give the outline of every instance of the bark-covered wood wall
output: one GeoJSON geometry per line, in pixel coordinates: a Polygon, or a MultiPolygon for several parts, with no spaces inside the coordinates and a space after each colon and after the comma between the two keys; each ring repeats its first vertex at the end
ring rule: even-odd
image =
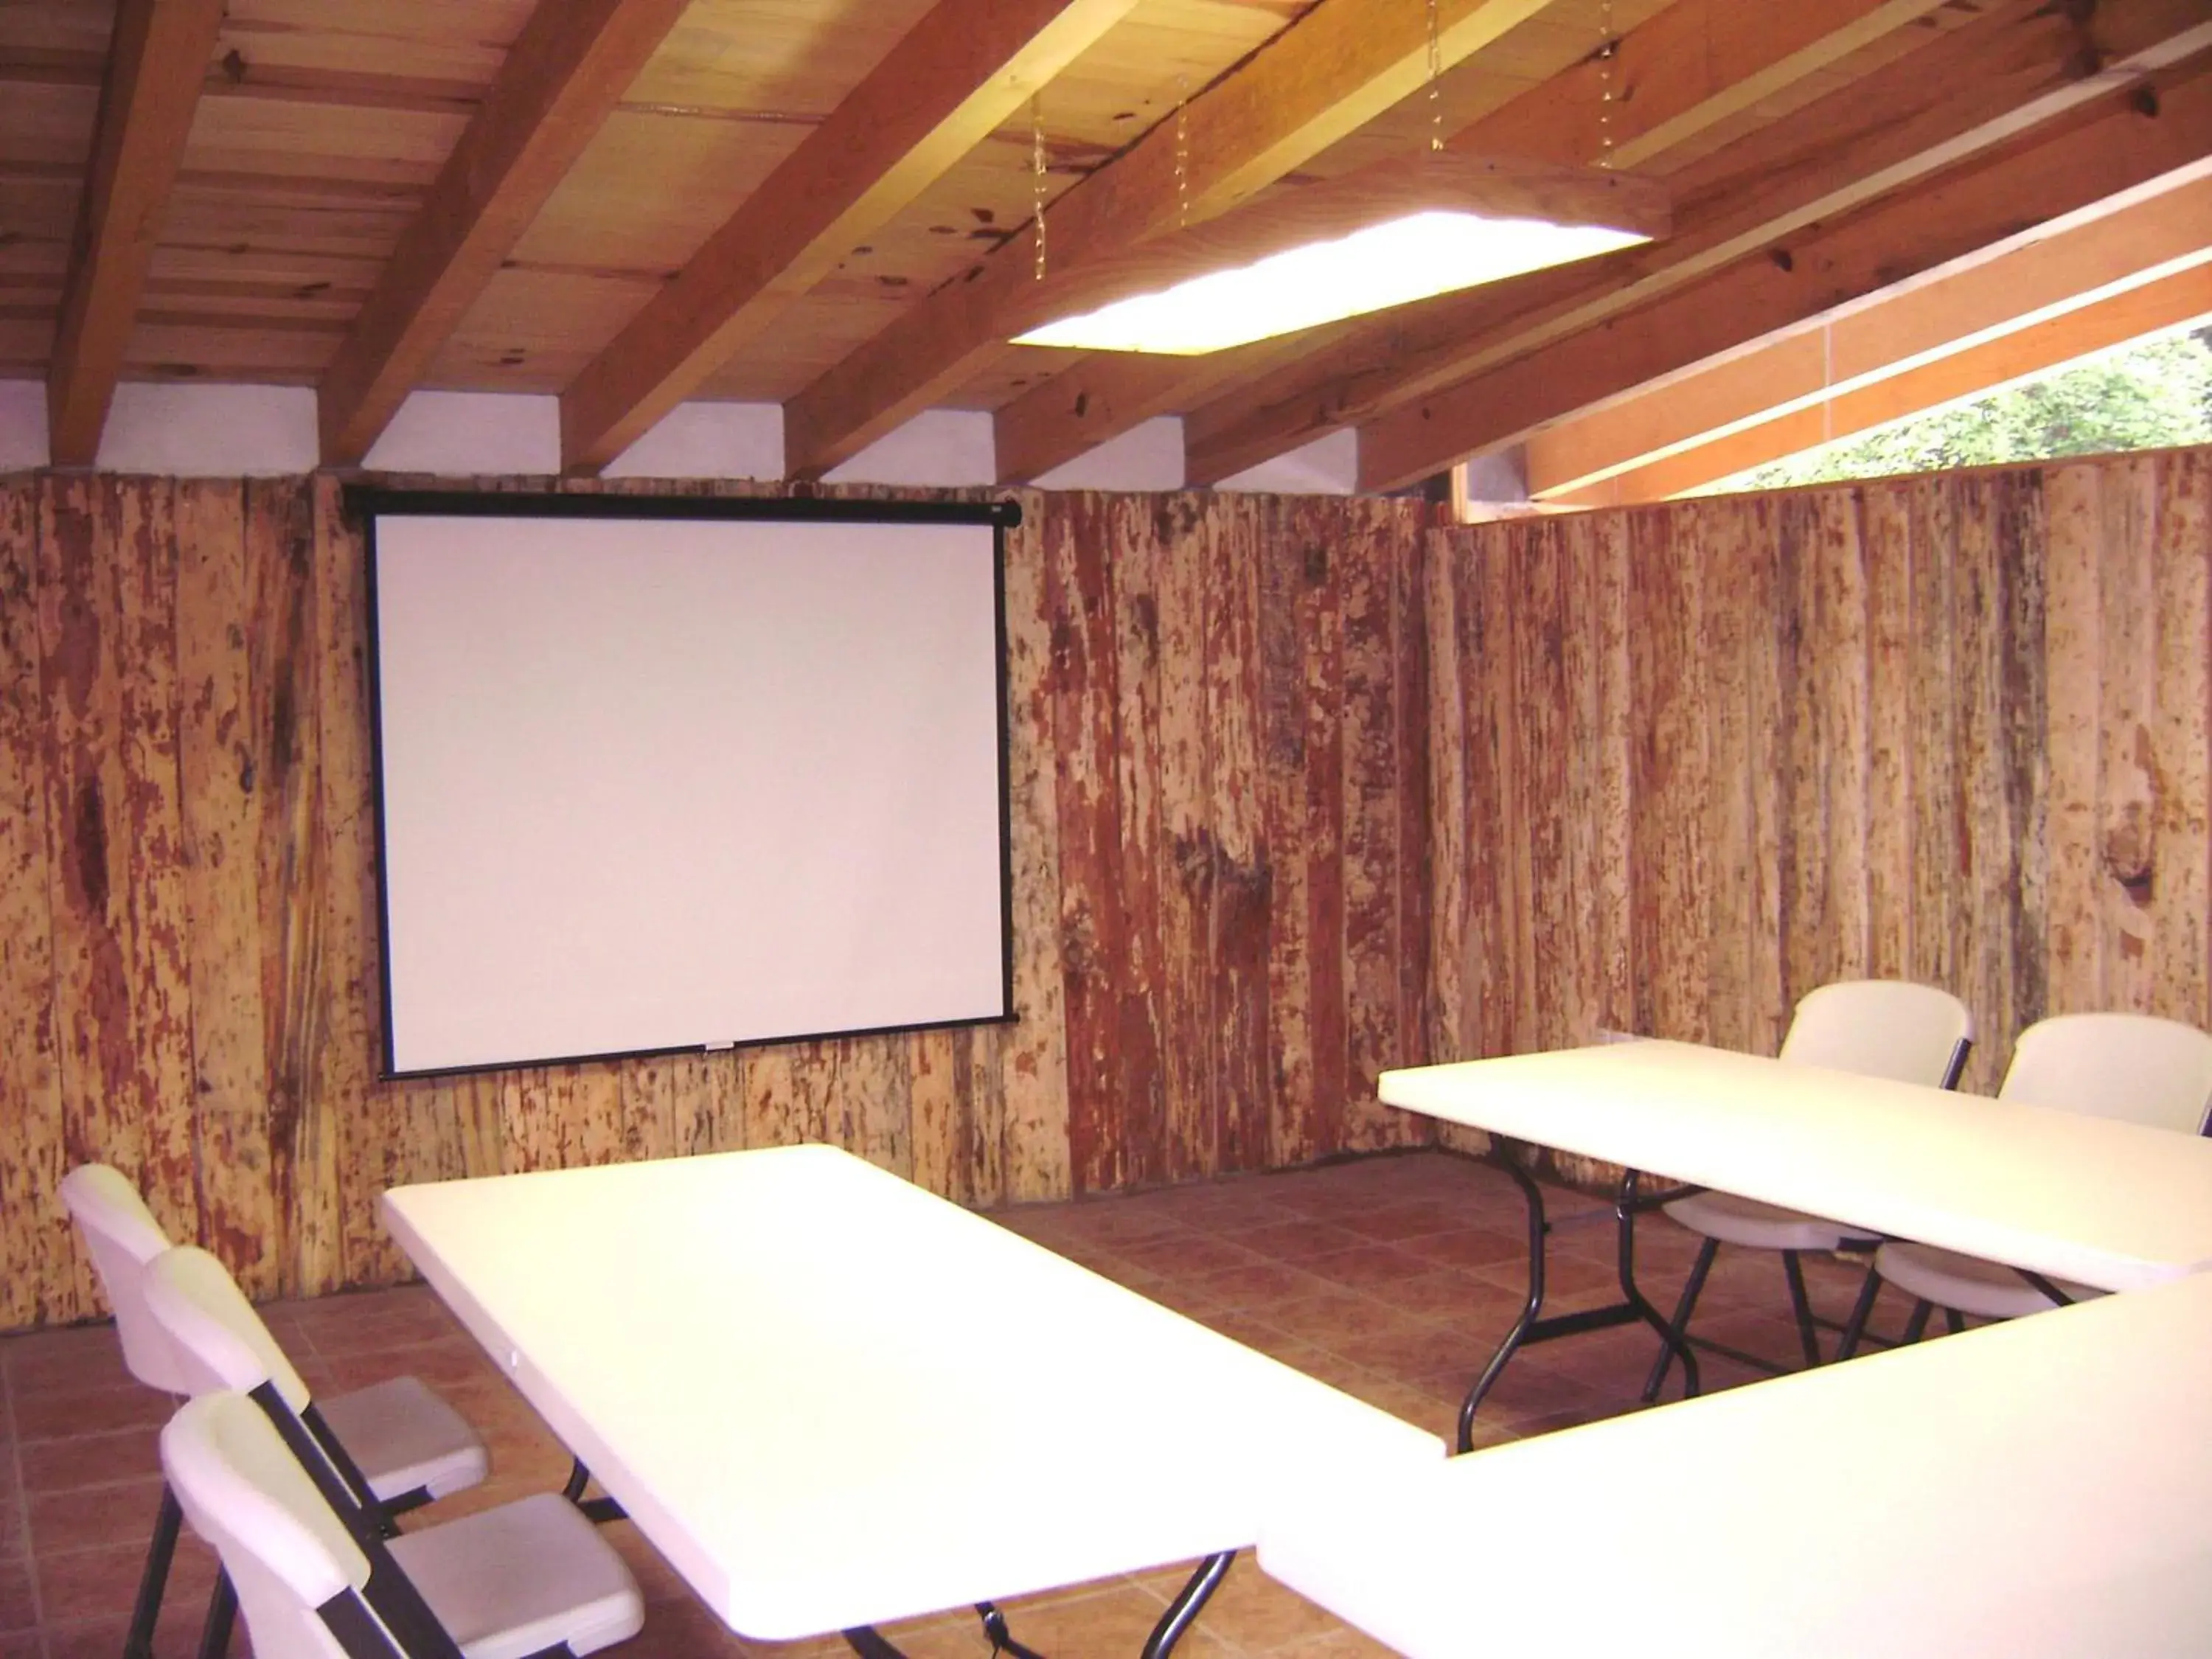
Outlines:
{"type": "Polygon", "coordinates": [[[1965,1086],[1993,1090],[2020,1028],[2050,1012],[2127,1008],[2212,1026],[2207,957],[2212,837],[2212,451],[2185,451],[1489,525],[1439,532],[1428,565],[1434,779],[1433,1052],[1466,1056],[1559,1047],[1607,1027],[1773,1053],[1797,996],[1840,976],[1901,976],[1947,987],[1973,1008],[1981,1036],[1965,1086]]]}
{"type": "Polygon", "coordinates": [[[1370,1098],[1376,1069],[1418,1059],[1426,995],[1426,709],[1418,606],[1424,508],[1413,503],[1223,496],[1032,496],[1009,550],[1018,1024],[388,1085],[376,1080],[377,964],[361,546],[330,480],[194,481],[33,476],[0,483],[0,1327],[82,1316],[98,1306],[54,1194],[67,1167],[98,1157],[131,1172],[175,1235],[208,1243],[258,1296],[388,1280],[404,1270],[376,1221],[376,1194],[399,1181],[826,1138],[968,1202],[1041,1198],[1309,1158],[1419,1133],[1370,1098]]]}

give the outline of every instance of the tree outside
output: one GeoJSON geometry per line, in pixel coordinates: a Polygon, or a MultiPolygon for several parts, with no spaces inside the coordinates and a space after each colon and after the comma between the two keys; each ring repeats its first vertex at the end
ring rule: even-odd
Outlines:
{"type": "Polygon", "coordinates": [[[1697,494],[1778,488],[1956,468],[2212,442],[2212,325],[2191,332],[2131,344],[2086,358],[2034,381],[2019,384],[1947,409],[1927,412],[1737,475],[1697,494]]]}

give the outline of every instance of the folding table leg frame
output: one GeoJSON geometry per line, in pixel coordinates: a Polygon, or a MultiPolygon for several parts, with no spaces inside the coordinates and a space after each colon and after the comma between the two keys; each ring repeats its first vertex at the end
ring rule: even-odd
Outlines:
{"type": "Polygon", "coordinates": [[[1527,1209],[1528,1231],[1528,1294],[1522,1312],[1465,1398],[1458,1419],[1457,1450],[1462,1454],[1474,1450],[1474,1423],[1477,1410],[1514,1354],[1523,1346],[1641,1321],[1651,1327],[1684,1369],[1686,1398],[1701,1390],[1697,1358],[1670,1323],[1641,1292],[1634,1281],[1634,1216],[1671,1199],[1673,1193],[1638,1197],[1639,1172],[1626,1170],[1615,1204],[1618,1273],[1622,1293],[1621,1302],[1547,1319],[1540,1317],[1545,1291],[1545,1239],[1551,1230],[1540,1188],[1533,1177],[1507,1157],[1490,1160],[1512,1178],[1522,1192],[1527,1209]]]}
{"type": "MultiPolygon", "coordinates": [[[[1142,1650],[1141,1659],[1166,1659],[1176,1643],[1194,1621],[1229,1570],[1236,1553],[1229,1551],[1206,1557],[1158,1620],[1142,1650]]],[[[1014,1659],[1043,1659],[1042,1656],[1013,1639],[1003,1613],[988,1601],[976,1606],[994,1656],[1006,1653],[1014,1659]]],[[[872,1626],[860,1626],[841,1632],[860,1659],[906,1659],[902,1650],[872,1626]]]]}
{"type": "Polygon", "coordinates": [[[591,1478],[590,1471],[580,1458],[572,1457],[572,1470],[561,1494],[596,1525],[628,1518],[619,1501],[610,1496],[586,1499],[584,1494],[591,1478]]]}

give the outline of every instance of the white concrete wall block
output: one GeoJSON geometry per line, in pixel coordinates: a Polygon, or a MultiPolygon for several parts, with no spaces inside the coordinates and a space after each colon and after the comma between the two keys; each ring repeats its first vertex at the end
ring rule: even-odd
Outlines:
{"type": "Polygon", "coordinates": [[[316,392],[308,387],[125,381],[118,386],[99,449],[97,465],[103,471],[175,477],[287,476],[309,473],[318,465],[319,438],[316,392]]]}
{"type": "Polygon", "coordinates": [[[605,469],[604,477],[615,477],[779,480],[784,474],[784,433],[782,408],[778,404],[727,401],[692,401],[679,404],[605,469]]]}
{"type": "Polygon", "coordinates": [[[951,488],[993,485],[996,481],[995,441],[993,416],[986,410],[927,410],[825,475],[824,482],[841,483],[872,483],[895,486],[951,488]]]}
{"type": "Polygon", "coordinates": [[[50,457],[48,418],[45,385],[38,380],[0,380],[0,473],[29,471],[48,465],[50,457]]]}
{"type": "Polygon", "coordinates": [[[561,465],[558,398],[553,395],[419,391],[410,395],[364,459],[366,469],[459,477],[557,474],[561,465]]]}
{"type": "Polygon", "coordinates": [[[1182,489],[1186,477],[1183,425],[1180,416],[1163,416],[1149,420],[1030,481],[1039,489],[1134,491],[1165,491],[1182,489]]]}
{"type": "Polygon", "coordinates": [[[1219,481],[1215,489],[1291,495],[1351,495],[1358,493],[1358,458],[1357,430],[1347,427],[1219,481]]]}

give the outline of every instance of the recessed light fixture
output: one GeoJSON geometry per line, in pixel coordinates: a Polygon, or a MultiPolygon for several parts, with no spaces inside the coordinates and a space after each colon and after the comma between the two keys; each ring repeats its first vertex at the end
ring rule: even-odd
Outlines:
{"type": "Polygon", "coordinates": [[[1298,185],[1070,275],[1063,289],[1066,301],[1104,300],[1092,309],[1060,317],[1014,338],[1017,344],[1189,356],[1209,353],[1641,244],[1668,230],[1665,192],[1652,183],[1614,173],[1443,153],[1366,169],[1325,184],[1298,185]]]}

